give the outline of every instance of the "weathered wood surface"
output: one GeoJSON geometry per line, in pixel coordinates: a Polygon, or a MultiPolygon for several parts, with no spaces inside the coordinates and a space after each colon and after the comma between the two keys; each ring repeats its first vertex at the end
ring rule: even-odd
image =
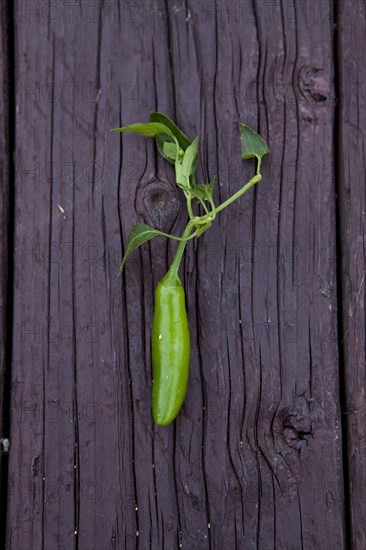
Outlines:
{"type": "Polygon", "coordinates": [[[9,337],[11,333],[11,295],[8,291],[9,277],[8,247],[9,243],[9,222],[10,214],[9,210],[10,196],[10,166],[9,157],[10,153],[9,140],[9,94],[8,90],[9,84],[9,57],[8,53],[9,31],[8,21],[9,16],[7,3],[1,3],[0,8],[0,252],[1,256],[0,271],[0,546],[3,547],[5,542],[7,489],[8,448],[9,436],[9,378],[10,374],[9,355],[10,344],[9,337]]]}
{"type": "Polygon", "coordinates": [[[364,37],[364,19],[358,22],[357,33],[346,37],[348,0],[335,13],[332,1],[306,2],[127,2],[113,0],[73,3],[14,0],[15,47],[16,127],[14,301],[11,402],[11,442],[6,549],[89,550],[144,548],[322,550],[348,548],[347,527],[354,533],[354,548],[364,548],[364,488],[353,487],[358,475],[364,479],[363,414],[347,416],[350,486],[354,493],[351,524],[344,493],[347,465],[343,463],[340,379],[338,297],[344,294],[344,363],[352,384],[346,390],[347,401],[362,407],[364,383],[361,330],[364,319],[361,260],[353,249],[364,199],[364,165],[358,164],[359,176],[351,181],[349,159],[343,164],[339,192],[347,200],[352,182],[352,199],[344,209],[342,252],[347,267],[342,289],[337,274],[336,182],[334,164],[352,142],[349,155],[359,154],[364,122],[352,99],[354,92],[346,81],[348,65],[357,73],[358,63],[350,52],[364,37]],[[254,165],[241,163],[237,123],[243,121],[258,129],[270,144],[271,156],[264,162],[264,182],[219,217],[211,230],[187,248],[182,274],[186,290],[193,348],[189,389],[185,405],[174,426],[155,428],[150,413],[151,373],[150,335],[154,289],[174,251],[174,244],[156,239],[130,258],[123,279],[115,277],[131,225],[139,220],[178,234],[185,225],[184,204],[173,183],[173,171],[156,154],[154,144],[139,137],[110,134],[110,127],[146,120],[151,109],[170,114],[190,137],[201,135],[201,177],[219,176],[215,201],[225,200],[253,173],[254,165]],[[347,99],[336,112],[334,22],[342,21],[337,33],[342,65],[339,83],[347,99]],[[335,144],[336,115],[345,114],[340,146],[335,144]],[[353,294],[357,322],[347,316],[349,294],[353,294]]]}
{"type": "Polygon", "coordinates": [[[365,175],[366,171],[365,151],[366,145],[365,132],[366,110],[366,7],[364,2],[346,0],[339,3],[338,32],[339,81],[341,97],[339,119],[339,161],[340,247],[342,259],[342,353],[344,364],[344,381],[345,403],[344,407],[348,464],[347,472],[349,521],[353,549],[366,548],[366,462],[366,415],[365,374],[366,359],[365,350],[365,273],[366,227],[365,223],[366,193],[365,175]]]}

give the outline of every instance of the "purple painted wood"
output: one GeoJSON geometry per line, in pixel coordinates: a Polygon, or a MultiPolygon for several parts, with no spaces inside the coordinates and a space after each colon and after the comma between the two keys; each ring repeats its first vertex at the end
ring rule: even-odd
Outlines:
{"type": "Polygon", "coordinates": [[[365,51],[366,45],[365,6],[363,2],[347,0],[338,4],[338,44],[340,99],[339,120],[339,155],[338,159],[341,251],[342,257],[342,341],[344,364],[344,375],[345,401],[344,410],[347,438],[348,476],[345,472],[348,482],[350,530],[353,549],[366,548],[366,525],[365,518],[366,486],[365,441],[366,431],[365,366],[365,273],[365,250],[366,238],[365,215],[366,196],[365,183],[365,160],[366,80],[365,51]]]}
{"type": "Polygon", "coordinates": [[[0,545],[4,545],[5,539],[7,492],[7,477],[9,442],[9,389],[10,377],[9,336],[11,332],[11,294],[9,290],[9,280],[11,276],[7,259],[9,254],[9,239],[11,219],[10,208],[10,181],[9,112],[9,53],[8,49],[9,35],[8,21],[9,17],[8,5],[3,2],[0,6],[0,182],[0,252],[1,256],[0,271],[0,545]]]}
{"type": "MultiPolygon", "coordinates": [[[[231,548],[340,550],[346,548],[337,321],[337,292],[335,147],[334,14],[331,0],[301,2],[235,2],[87,0],[77,3],[14,0],[15,47],[16,127],[14,310],[11,405],[11,441],[7,549],[79,550],[184,548],[195,550],[231,548]],[[181,272],[186,291],[192,341],[191,376],[186,402],[176,422],[167,428],[154,427],[151,416],[151,364],[150,341],[154,289],[173,256],[176,244],[156,238],[129,258],[123,278],[116,277],[131,225],[139,220],[179,235],[186,221],[184,202],[174,183],[172,168],[157,155],[153,142],[137,136],[110,134],[110,128],[147,119],[150,110],[166,111],[190,137],[201,135],[200,179],[217,176],[216,203],[230,197],[253,173],[255,164],[241,162],[238,121],[247,122],[268,140],[272,153],[264,162],[262,183],[220,215],[210,231],[188,246],[181,272]]],[[[362,502],[354,501],[361,516],[362,502]]]]}

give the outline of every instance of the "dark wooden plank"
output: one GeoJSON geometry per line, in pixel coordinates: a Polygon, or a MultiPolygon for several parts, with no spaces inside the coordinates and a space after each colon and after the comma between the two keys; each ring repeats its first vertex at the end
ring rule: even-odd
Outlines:
{"type": "Polygon", "coordinates": [[[336,286],[334,258],[330,254],[334,247],[335,224],[334,209],[335,192],[332,168],[334,115],[332,33],[332,3],[300,3],[284,2],[272,4],[256,2],[254,8],[237,17],[228,14],[228,4],[219,5],[210,18],[213,26],[210,33],[200,32],[199,51],[216,52],[214,42],[206,38],[217,34],[218,54],[205,58],[203,81],[209,82],[216,69],[215,98],[206,98],[205,135],[214,136],[219,127],[216,149],[209,149],[211,163],[217,160],[223,198],[240,185],[241,173],[232,160],[240,157],[234,129],[237,120],[243,120],[260,129],[270,142],[271,158],[267,161],[264,181],[256,191],[231,210],[200,243],[197,263],[201,352],[205,402],[204,437],[204,461],[212,542],[218,546],[229,539],[228,547],[269,548],[343,548],[343,492],[336,328],[336,286]],[[206,323],[212,325],[218,338],[209,333],[206,323]]]}
{"type": "Polygon", "coordinates": [[[135,509],[131,494],[133,490],[133,446],[128,418],[130,411],[127,399],[129,382],[123,352],[125,329],[122,322],[121,283],[116,276],[117,266],[109,248],[117,244],[120,258],[117,181],[111,166],[105,160],[107,140],[112,123],[106,105],[117,105],[111,85],[120,83],[109,81],[110,56],[119,50],[119,34],[126,25],[119,26],[118,11],[94,12],[95,2],[87,12],[79,3],[71,14],[61,2],[52,3],[55,13],[51,16],[38,11],[43,7],[38,3],[16,1],[17,105],[16,242],[18,252],[15,269],[15,328],[12,405],[12,427],[15,440],[10,470],[11,488],[8,548],[28,548],[67,549],[76,547],[89,549],[130,547],[135,540],[135,509]],[[111,48],[111,38],[115,36],[115,46],[111,48]]]}
{"type": "Polygon", "coordinates": [[[10,177],[9,112],[9,77],[10,73],[9,68],[10,59],[9,48],[9,35],[11,24],[8,4],[3,2],[0,6],[0,253],[1,257],[0,270],[0,546],[4,546],[5,540],[7,493],[7,479],[9,442],[9,400],[10,364],[11,302],[11,290],[9,286],[9,278],[11,279],[10,265],[8,261],[9,253],[9,236],[11,219],[10,218],[11,208],[10,177]]]}
{"type": "Polygon", "coordinates": [[[16,1],[17,109],[16,246],[12,396],[12,442],[8,548],[70,549],[141,548],[317,548],[343,548],[343,503],[337,345],[333,338],[336,327],[335,265],[331,256],[335,228],[334,207],[333,149],[332,134],[334,127],[332,29],[331,3],[325,0],[317,4],[200,2],[109,2],[77,3],[71,12],[61,1],[52,2],[52,13],[43,12],[40,3],[16,1]],[[108,133],[112,126],[147,120],[149,109],[159,109],[174,117],[189,135],[201,134],[202,176],[218,174],[217,202],[235,191],[255,167],[241,165],[237,123],[240,119],[259,129],[271,144],[271,158],[266,161],[263,184],[225,214],[199,242],[189,244],[181,275],[186,287],[193,347],[189,395],[176,424],[164,429],[153,427],[150,410],[151,374],[150,337],[154,287],[166,270],[175,248],[173,243],[154,241],[132,257],[121,280],[115,276],[131,224],[139,220],[179,234],[185,224],[184,206],[174,186],[170,167],[156,156],[154,144],[136,136],[118,136],[108,133]]]}
{"type": "Polygon", "coordinates": [[[338,156],[340,232],[342,259],[342,299],[344,378],[345,403],[344,408],[345,422],[347,429],[348,485],[350,531],[353,549],[366,548],[366,523],[365,518],[366,482],[365,443],[366,439],[365,348],[365,276],[366,272],[365,263],[366,228],[365,221],[366,199],[365,176],[366,164],[365,160],[366,80],[366,10],[365,3],[356,0],[346,0],[338,3],[337,38],[337,46],[339,65],[340,104],[339,111],[339,152],[338,156]]]}

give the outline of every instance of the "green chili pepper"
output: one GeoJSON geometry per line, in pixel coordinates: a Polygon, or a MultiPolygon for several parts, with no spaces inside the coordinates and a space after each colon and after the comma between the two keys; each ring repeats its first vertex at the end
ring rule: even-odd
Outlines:
{"type": "Polygon", "coordinates": [[[152,332],[152,358],[153,376],[152,409],[154,421],[160,425],[166,425],[173,421],[178,414],[184,400],[187,388],[189,372],[190,352],[190,336],[185,301],[185,292],[178,276],[172,277],[170,272],[157,285],[155,296],[155,308],[152,332]]]}
{"type": "Polygon", "coordinates": [[[178,414],[185,396],[188,382],[190,354],[190,339],[184,292],[178,274],[179,268],[187,242],[191,239],[200,236],[211,227],[217,214],[234,202],[262,179],[261,164],[263,156],[269,153],[268,146],[261,136],[245,124],[239,123],[241,144],[242,159],[257,158],[257,168],[255,176],[235,193],[216,207],[213,197],[214,177],[207,184],[197,182],[196,173],[199,157],[199,140],[197,136],[192,143],[179,128],[163,113],[151,112],[149,123],[139,123],[112,129],[118,132],[130,131],[148,137],[154,137],[160,154],[175,166],[177,184],[186,197],[189,220],[181,237],[174,236],[140,223],[134,225],[129,234],[127,245],[120,269],[120,274],[129,255],[142,244],[158,236],[168,237],[179,242],[173,261],[168,272],[157,286],[155,297],[155,309],[152,334],[153,391],[152,400],[152,411],[155,422],[160,425],[166,425],[173,421],[178,414]],[[201,205],[201,215],[195,215],[193,202],[201,205]]]}

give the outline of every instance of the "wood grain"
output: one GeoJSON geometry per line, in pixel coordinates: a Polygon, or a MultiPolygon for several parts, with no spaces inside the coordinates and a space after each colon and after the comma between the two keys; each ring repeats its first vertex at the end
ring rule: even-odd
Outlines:
{"type": "Polygon", "coordinates": [[[366,491],[365,439],[366,433],[365,366],[365,276],[366,272],[365,257],[366,230],[365,221],[366,192],[365,187],[365,165],[366,75],[365,61],[366,33],[365,20],[366,16],[365,3],[347,0],[338,4],[337,33],[337,47],[339,62],[339,88],[340,92],[339,115],[338,163],[339,185],[339,222],[340,249],[342,256],[341,274],[342,278],[341,310],[342,314],[342,348],[344,364],[344,390],[345,396],[344,413],[347,441],[348,473],[344,472],[348,482],[349,515],[352,548],[366,548],[366,528],[365,513],[366,491]]]}
{"type": "Polygon", "coordinates": [[[333,2],[199,2],[195,0],[130,2],[111,0],[75,3],[72,8],[57,0],[45,7],[38,2],[15,0],[16,170],[14,298],[10,471],[7,549],[86,550],[145,548],[320,550],[346,549],[337,325],[335,144],[334,19],[333,2]],[[157,238],[130,257],[122,279],[116,276],[131,226],[139,220],[175,234],[181,233],[186,221],[182,199],[174,184],[172,169],[157,155],[153,142],[137,136],[110,134],[110,128],[148,119],[149,110],[166,111],[190,137],[201,135],[200,180],[217,175],[216,202],[224,201],[254,174],[254,164],[241,162],[237,122],[247,122],[269,142],[271,154],[264,163],[262,183],[220,216],[211,230],[187,248],[181,274],[185,285],[192,341],[191,376],[186,402],[176,422],[165,429],[153,426],[150,409],[151,379],[150,336],[154,289],[172,259],[176,244],[157,238]]]}
{"type": "Polygon", "coordinates": [[[12,253],[9,249],[11,232],[11,209],[10,205],[11,199],[10,182],[11,178],[9,120],[10,111],[9,104],[9,78],[10,74],[9,65],[10,61],[9,44],[9,6],[3,2],[0,6],[0,251],[1,255],[0,272],[0,546],[5,545],[8,456],[10,442],[9,437],[9,407],[10,371],[11,299],[11,273],[8,258],[12,253]]]}

